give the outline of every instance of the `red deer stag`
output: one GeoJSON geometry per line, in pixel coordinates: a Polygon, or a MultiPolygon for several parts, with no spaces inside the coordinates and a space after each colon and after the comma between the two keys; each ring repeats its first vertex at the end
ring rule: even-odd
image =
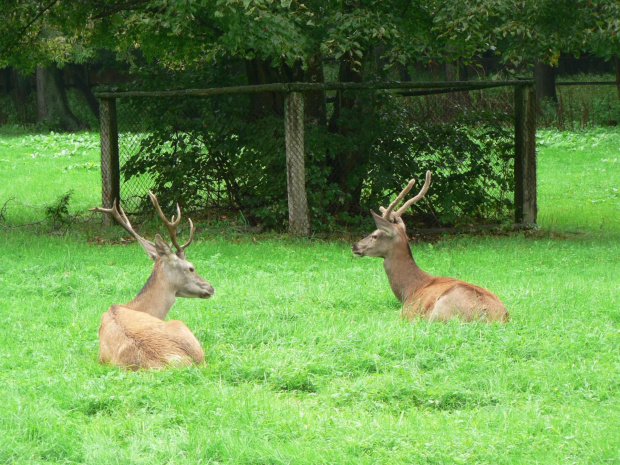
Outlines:
{"type": "Polygon", "coordinates": [[[203,362],[204,353],[198,340],[185,324],[178,320],[163,321],[177,297],[200,298],[208,298],[214,294],[214,289],[204,278],[197,274],[193,264],[188,261],[185,255],[185,249],[191,244],[195,228],[190,218],[190,239],[182,246],[177,242],[176,231],[181,218],[180,208],[177,203],[177,217],[169,221],[162,211],[155,196],[149,191],[150,197],[159,216],[167,228],[175,251],[157,234],[153,243],[138,235],[134,230],[122,207],[117,210],[115,201],[112,208],[94,208],[90,210],[112,215],[118,223],[138,241],[147,254],[155,263],[151,274],[146,283],[136,297],[129,302],[121,305],[113,305],[102,315],[99,330],[99,363],[109,363],[133,370],[164,367],[168,365],[186,365],[203,362]]]}
{"type": "Polygon", "coordinates": [[[410,319],[420,317],[435,321],[445,321],[456,316],[464,321],[495,321],[506,322],[510,318],[507,310],[498,297],[488,290],[455,278],[433,276],[419,268],[412,255],[406,232],[406,228],[401,216],[411,205],[417,203],[426,193],[430,185],[431,173],[427,171],[424,185],[417,195],[404,203],[400,209],[393,211],[415,184],[415,179],[411,180],[405,188],[387,208],[380,207],[381,215],[371,212],[378,229],[352,246],[353,254],[360,257],[365,256],[383,257],[385,270],[393,293],[402,303],[402,317],[410,319]]]}

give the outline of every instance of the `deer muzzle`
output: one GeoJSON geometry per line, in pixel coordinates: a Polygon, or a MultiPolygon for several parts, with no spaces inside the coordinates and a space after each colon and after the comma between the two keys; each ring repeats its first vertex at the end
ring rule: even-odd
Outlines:
{"type": "Polygon", "coordinates": [[[351,250],[354,255],[358,257],[363,257],[364,255],[362,248],[359,245],[359,243],[355,243],[352,247],[351,250]]]}
{"type": "Polygon", "coordinates": [[[204,292],[200,295],[200,298],[206,299],[211,297],[215,292],[215,290],[210,284],[206,283],[202,287],[204,288],[204,292]]]}

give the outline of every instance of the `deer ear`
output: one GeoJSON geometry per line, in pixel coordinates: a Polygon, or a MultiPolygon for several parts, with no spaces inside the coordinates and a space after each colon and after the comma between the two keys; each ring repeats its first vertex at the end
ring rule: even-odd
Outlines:
{"type": "Polygon", "coordinates": [[[156,234],[155,239],[155,248],[158,256],[162,258],[169,257],[170,255],[174,255],[174,253],[170,246],[167,244],[159,234],[156,234]]]}
{"type": "Polygon", "coordinates": [[[376,224],[377,228],[391,235],[395,233],[395,228],[393,224],[381,216],[377,214],[371,210],[371,213],[376,224]]]}

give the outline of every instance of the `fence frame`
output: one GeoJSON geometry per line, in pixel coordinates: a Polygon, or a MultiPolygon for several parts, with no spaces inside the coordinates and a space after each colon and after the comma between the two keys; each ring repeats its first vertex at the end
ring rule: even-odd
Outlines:
{"type": "MultiPolygon", "coordinates": [[[[117,115],[116,99],[112,98],[102,98],[100,104],[100,136],[101,158],[102,190],[102,206],[105,208],[111,208],[115,199],[120,199],[120,170],[117,115]]],[[[102,215],[102,223],[107,227],[114,223],[110,215],[102,215]]]]}
{"type": "MultiPolygon", "coordinates": [[[[294,107],[303,108],[305,91],[392,90],[407,96],[436,94],[485,89],[499,87],[513,87],[515,110],[515,157],[514,170],[515,190],[514,194],[515,212],[515,223],[533,225],[537,220],[536,129],[536,100],[535,81],[530,79],[472,82],[455,81],[431,82],[382,82],[364,83],[342,82],[320,83],[282,83],[202,89],[190,89],[167,91],[98,92],[94,95],[101,100],[101,140],[102,202],[104,207],[111,207],[115,199],[120,198],[120,175],[116,98],[191,96],[203,96],[263,92],[285,92],[285,108],[290,115],[294,107]]],[[[289,234],[309,237],[310,225],[305,184],[304,153],[296,152],[290,140],[304,141],[304,120],[284,117],[285,129],[289,218],[289,234]]]]}

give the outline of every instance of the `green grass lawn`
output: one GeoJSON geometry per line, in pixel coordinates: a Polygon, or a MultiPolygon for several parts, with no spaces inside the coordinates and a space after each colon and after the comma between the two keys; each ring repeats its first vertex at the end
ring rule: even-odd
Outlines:
{"type": "Polygon", "coordinates": [[[98,164],[94,136],[21,136],[0,136],[0,206],[15,195],[0,221],[0,292],[4,321],[0,333],[0,462],[24,464],[92,463],[329,464],[591,464],[620,463],[620,198],[620,130],[612,129],[575,134],[546,131],[539,134],[540,231],[509,235],[451,236],[434,243],[412,242],[413,257],[429,272],[466,279],[494,290],[510,310],[512,319],[507,325],[407,322],[399,320],[399,304],[391,292],[379,259],[355,259],[344,241],[298,241],[283,237],[256,238],[200,229],[187,255],[217,292],[210,301],[178,299],[169,316],[183,320],[195,333],[206,352],[205,366],[159,371],[126,372],[97,363],[99,317],[111,304],[129,301],[149,276],[151,263],[137,244],[120,244],[121,231],[101,232],[92,224],[60,236],[14,226],[43,219],[42,208],[70,189],[76,190],[69,209],[74,213],[100,202],[98,169],[63,169],[68,165],[98,164]],[[71,156],[58,155],[77,146],[71,140],[83,137],[88,148],[77,147],[71,156]]]}
{"type": "Polygon", "coordinates": [[[68,134],[18,134],[4,135],[0,134],[0,207],[5,206],[3,218],[8,224],[20,224],[39,221],[44,217],[44,207],[52,204],[61,196],[72,190],[71,204],[74,210],[80,210],[101,202],[101,176],[99,154],[99,134],[90,133],[68,134]]]}
{"type": "Polygon", "coordinates": [[[539,225],[549,230],[561,230],[579,232],[610,232],[617,238],[620,231],[620,129],[599,129],[576,133],[572,132],[540,131],[538,135],[539,151],[539,168],[538,172],[539,194],[539,225]]]}

